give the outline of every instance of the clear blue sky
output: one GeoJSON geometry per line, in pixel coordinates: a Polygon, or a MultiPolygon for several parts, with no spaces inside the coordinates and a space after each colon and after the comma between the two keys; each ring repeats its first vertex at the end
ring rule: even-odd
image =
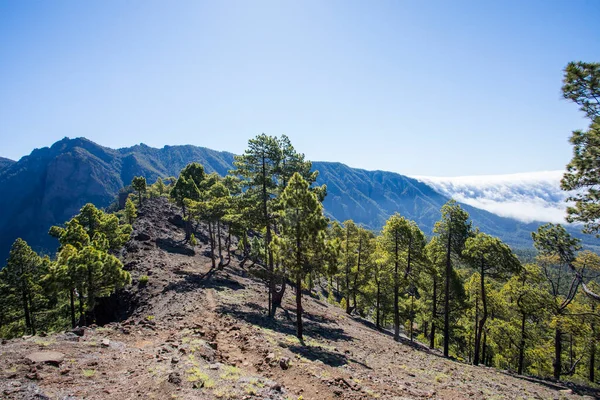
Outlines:
{"type": "Polygon", "coordinates": [[[245,149],[248,139],[262,132],[273,135],[288,134],[296,148],[313,160],[340,161],[355,167],[389,170],[405,174],[447,176],[521,172],[560,169],[570,160],[571,148],[567,141],[571,130],[587,127],[576,106],[561,99],[562,68],[571,60],[600,61],[600,1],[567,0],[521,1],[340,1],[330,0],[300,1],[58,1],[0,0],[0,156],[16,159],[64,137],[84,136],[108,147],[126,147],[142,142],[151,146],[190,144],[239,153],[245,149]]]}

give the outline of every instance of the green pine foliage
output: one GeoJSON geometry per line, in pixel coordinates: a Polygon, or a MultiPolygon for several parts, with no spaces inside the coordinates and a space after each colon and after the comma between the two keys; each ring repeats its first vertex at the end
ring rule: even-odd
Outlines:
{"type": "Polygon", "coordinates": [[[0,336],[8,337],[54,330],[88,324],[95,322],[94,311],[98,298],[107,296],[131,282],[130,274],[124,270],[121,262],[113,253],[124,245],[131,233],[131,225],[121,224],[115,215],[107,214],[90,204],[81,208],[80,213],[67,222],[63,227],[53,226],[49,233],[60,241],[56,258],[40,257],[21,239],[17,239],[13,245],[5,268],[0,271],[0,336]]]}

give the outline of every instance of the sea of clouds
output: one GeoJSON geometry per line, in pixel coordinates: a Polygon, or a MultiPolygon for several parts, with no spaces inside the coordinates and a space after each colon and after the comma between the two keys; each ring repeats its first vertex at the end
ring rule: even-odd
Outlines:
{"type": "Polygon", "coordinates": [[[565,219],[568,193],[560,190],[560,182],[564,171],[545,171],[543,172],[520,173],[501,175],[450,177],[435,177],[415,176],[414,178],[431,186],[437,191],[460,202],[506,217],[510,217],[525,222],[545,222],[564,223],[565,219]]]}

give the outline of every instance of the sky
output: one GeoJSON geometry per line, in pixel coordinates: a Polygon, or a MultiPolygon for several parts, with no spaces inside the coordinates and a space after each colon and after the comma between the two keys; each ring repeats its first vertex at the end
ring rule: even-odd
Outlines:
{"type": "Polygon", "coordinates": [[[408,175],[448,176],[502,174],[563,169],[571,157],[570,131],[588,126],[577,106],[561,98],[562,70],[570,60],[600,61],[600,2],[594,0],[490,1],[355,1],[351,0],[255,1],[156,1],[148,0],[64,1],[0,0],[0,156],[16,159],[65,137],[85,137],[107,147],[128,147],[141,142],[154,147],[187,143],[241,154],[249,139],[261,133],[289,136],[294,146],[311,160],[340,161],[353,167],[393,171],[408,175]]]}

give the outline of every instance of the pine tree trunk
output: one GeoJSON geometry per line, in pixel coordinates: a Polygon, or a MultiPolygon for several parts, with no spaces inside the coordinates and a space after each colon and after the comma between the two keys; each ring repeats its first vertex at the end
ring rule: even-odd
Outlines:
{"type": "Polygon", "coordinates": [[[35,316],[32,298],[31,297],[31,291],[28,292],[29,310],[31,323],[32,333],[34,336],[36,333],[36,325],[35,316]]]}
{"type": "Polygon", "coordinates": [[[523,375],[524,363],[525,341],[525,327],[526,317],[525,313],[522,313],[521,326],[521,337],[519,351],[518,373],[519,375],[523,375]]]}
{"type": "Polygon", "coordinates": [[[444,311],[444,344],[443,353],[445,357],[449,357],[450,326],[450,321],[449,317],[450,309],[450,284],[452,268],[451,263],[451,237],[452,237],[450,228],[449,228],[447,245],[446,264],[445,288],[444,311]]]}
{"type": "Polygon", "coordinates": [[[303,333],[302,312],[302,307],[301,300],[302,296],[301,287],[301,279],[299,273],[296,278],[296,313],[297,331],[297,335],[298,339],[302,342],[303,338],[303,333]]]}
{"type": "Polygon", "coordinates": [[[78,294],[80,319],[80,322],[81,326],[86,326],[86,317],[84,311],[84,307],[83,290],[81,289],[78,294]]]}
{"type": "Polygon", "coordinates": [[[227,228],[228,233],[227,248],[227,258],[228,256],[227,264],[225,265],[229,265],[231,261],[231,243],[232,239],[231,232],[231,225],[229,224],[227,228]]]}
{"type": "Polygon", "coordinates": [[[398,239],[396,236],[395,241],[395,263],[394,286],[394,340],[399,342],[400,336],[399,325],[400,325],[399,302],[399,280],[398,273],[399,265],[398,258],[399,254],[398,243],[398,239]]]}
{"type": "MultiPolygon", "coordinates": [[[[594,335],[592,338],[590,351],[589,366],[589,378],[590,382],[595,382],[595,362],[596,346],[595,337],[594,335]]],[[[595,331],[594,324],[592,324],[592,333],[595,335],[595,331]]]]}
{"type": "MultiPolygon", "coordinates": [[[[592,322],[590,328],[591,326],[591,338],[590,347],[589,370],[589,378],[590,382],[595,382],[595,365],[596,343],[596,331],[595,324],[596,323],[592,322]]],[[[592,311],[595,312],[595,305],[592,305],[592,311]]]]}
{"type": "Polygon", "coordinates": [[[219,267],[220,269],[223,265],[222,249],[221,236],[221,232],[220,225],[221,227],[220,221],[217,221],[217,238],[218,242],[219,262],[219,267]]]}
{"type": "Polygon", "coordinates": [[[435,348],[435,340],[436,326],[435,322],[437,307],[437,278],[434,272],[433,279],[433,289],[432,306],[431,325],[430,338],[430,342],[429,346],[431,350],[435,348]]]}
{"type": "Polygon", "coordinates": [[[75,310],[74,295],[74,288],[70,288],[69,292],[70,298],[70,306],[71,322],[72,328],[75,328],[76,326],[75,310]]]}
{"type": "Polygon", "coordinates": [[[376,325],[377,329],[381,329],[380,309],[380,286],[381,286],[379,281],[377,281],[376,303],[376,325]]]}
{"type": "Polygon", "coordinates": [[[360,272],[361,262],[362,242],[362,238],[363,237],[359,236],[359,246],[358,251],[357,266],[357,270],[356,274],[354,278],[353,289],[353,296],[354,304],[353,309],[357,311],[357,292],[358,280],[360,272]]]}
{"type": "Polygon", "coordinates": [[[28,333],[33,333],[32,321],[31,321],[29,305],[28,300],[27,291],[23,284],[22,293],[22,297],[24,312],[25,321],[26,325],[26,329],[28,333]]]}
{"type": "Polygon", "coordinates": [[[413,340],[413,330],[414,320],[413,316],[414,312],[414,295],[411,291],[411,301],[410,320],[410,337],[411,343],[413,340]]]}
{"type": "Polygon", "coordinates": [[[479,297],[477,293],[476,295],[475,310],[475,316],[474,333],[473,348],[475,353],[475,348],[477,347],[477,343],[478,331],[479,331],[478,327],[479,321],[479,297]]]}
{"type": "Polygon", "coordinates": [[[95,289],[95,284],[94,280],[92,276],[92,270],[88,267],[88,276],[87,299],[86,322],[90,324],[95,322],[94,316],[95,302],[96,298],[95,289]],[[89,311],[89,316],[88,314],[89,311]]]}
{"type": "Polygon", "coordinates": [[[570,346],[569,350],[570,360],[570,368],[572,368],[574,361],[573,343],[573,336],[574,335],[570,334],[570,346]]]}
{"type": "Polygon", "coordinates": [[[562,367],[561,359],[562,351],[562,333],[559,328],[555,328],[555,357],[553,365],[553,375],[556,380],[560,380],[561,371],[562,367]]]}
{"type": "Polygon", "coordinates": [[[350,291],[351,293],[350,286],[350,273],[351,265],[350,267],[349,246],[349,227],[346,227],[346,267],[345,271],[346,291],[346,313],[351,314],[350,291]]]}
{"type": "Polygon", "coordinates": [[[481,353],[481,359],[484,365],[486,364],[487,342],[487,332],[484,331],[483,334],[483,339],[481,353]]]}
{"type": "MultiPolygon", "coordinates": [[[[481,320],[479,321],[479,325],[475,342],[475,346],[474,359],[473,364],[478,366],[480,359],[480,351],[481,337],[484,330],[484,326],[488,316],[487,303],[485,288],[485,280],[484,259],[481,260],[480,281],[481,299],[483,308],[483,312],[481,320]]],[[[483,362],[485,363],[485,357],[482,357],[483,362]]]]}
{"type": "Polygon", "coordinates": [[[212,269],[216,268],[215,257],[214,252],[215,248],[215,244],[213,232],[212,223],[208,221],[209,239],[210,245],[211,257],[212,269]]]}

